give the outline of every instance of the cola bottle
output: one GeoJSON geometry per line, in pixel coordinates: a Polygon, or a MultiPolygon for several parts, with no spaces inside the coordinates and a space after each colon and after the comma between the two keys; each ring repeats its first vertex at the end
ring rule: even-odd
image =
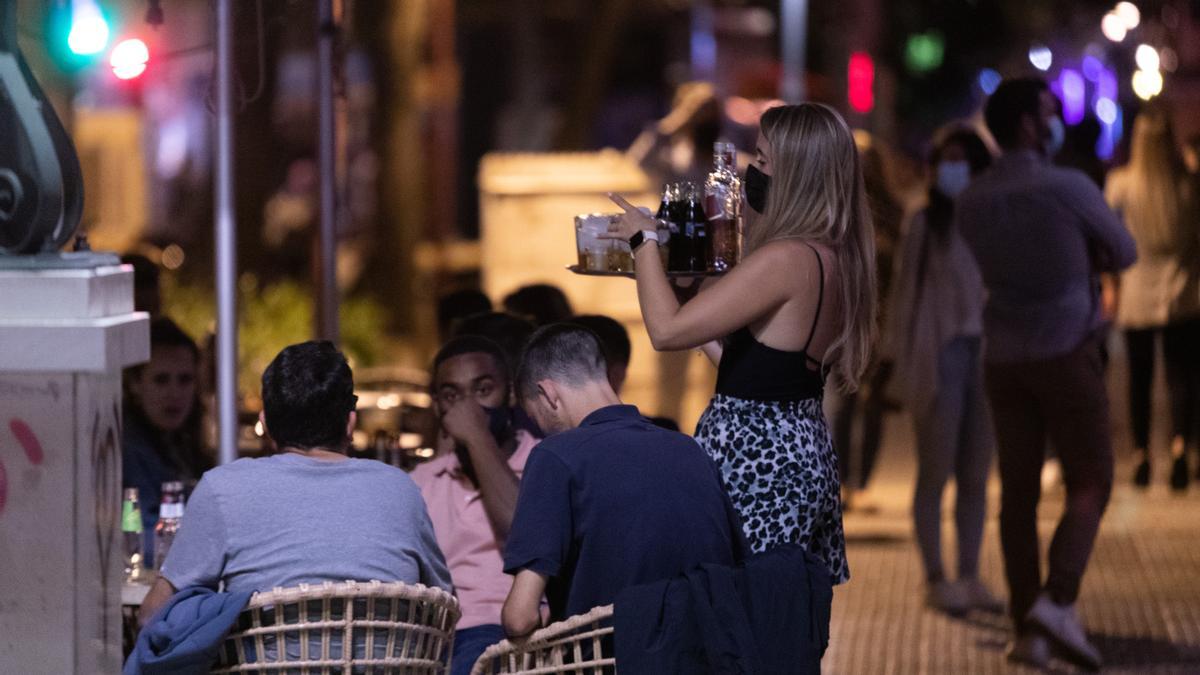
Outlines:
{"type": "Polygon", "coordinates": [[[669,196],[668,203],[668,219],[670,235],[668,249],[667,272],[686,272],[691,271],[692,248],[693,248],[692,237],[688,231],[689,205],[688,200],[689,184],[683,183],[676,183],[668,187],[669,196]]]}
{"type": "Polygon", "coordinates": [[[703,204],[703,187],[691,183],[688,190],[685,223],[685,237],[689,242],[689,258],[688,269],[692,272],[705,272],[710,271],[711,250],[708,232],[708,222],[703,204]]]}
{"type": "Polygon", "coordinates": [[[741,181],[736,171],[736,146],[727,142],[716,142],[714,146],[714,168],[707,178],[704,188],[704,203],[708,224],[708,236],[711,248],[711,268],[715,271],[724,272],[736,264],[740,256],[739,234],[741,227],[741,181]]]}

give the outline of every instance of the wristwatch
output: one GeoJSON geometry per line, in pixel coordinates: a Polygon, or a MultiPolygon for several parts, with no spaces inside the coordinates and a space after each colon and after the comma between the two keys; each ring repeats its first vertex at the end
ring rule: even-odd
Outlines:
{"type": "Polygon", "coordinates": [[[659,244],[659,239],[657,231],[651,230],[643,230],[634,233],[628,240],[631,252],[636,252],[639,247],[647,241],[653,241],[659,244]]]}

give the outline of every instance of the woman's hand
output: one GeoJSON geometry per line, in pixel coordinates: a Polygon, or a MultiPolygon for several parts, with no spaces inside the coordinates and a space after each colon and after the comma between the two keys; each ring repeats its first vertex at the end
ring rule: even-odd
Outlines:
{"type": "Polygon", "coordinates": [[[609,198],[625,211],[609,225],[607,234],[600,235],[601,238],[627,241],[637,232],[646,230],[655,232],[658,228],[658,221],[653,218],[618,194],[609,192],[609,198]]]}

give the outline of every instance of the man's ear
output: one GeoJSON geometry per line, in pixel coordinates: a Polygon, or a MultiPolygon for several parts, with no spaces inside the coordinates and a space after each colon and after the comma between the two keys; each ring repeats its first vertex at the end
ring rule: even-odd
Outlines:
{"type": "Polygon", "coordinates": [[[263,437],[269,437],[269,432],[266,421],[265,416],[265,411],[260,411],[259,418],[259,424],[261,425],[263,437]]]}
{"type": "Polygon", "coordinates": [[[346,432],[346,438],[352,438],[354,430],[356,429],[357,421],[357,415],[356,411],[351,411],[348,416],[346,432]]]}
{"type": "Polygon", "coordinates": [[[538,391],[538,395],[549,409],[558,411],[561,404],[560,392],[555,382],[549,379],[541,380],[537,383],[538,391]]]}

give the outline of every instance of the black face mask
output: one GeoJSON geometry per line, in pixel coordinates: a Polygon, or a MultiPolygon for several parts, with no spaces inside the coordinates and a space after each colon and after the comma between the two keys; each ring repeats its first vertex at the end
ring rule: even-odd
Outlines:
{"type": "Polygon", "coordinates": [[[489,422],[488,426],[490,432],[497,442],[497,444],[501,444],[509,436],[513,415],[512,409],[508,406],[504,406],[493,408],[483,406],[483,410],[487,413],[489,422]]]}
{"type": "Polygon", "coordinates": [[[759,170],[753,164],[747,168],[743,184],[745,191],[747,204],[756,212],[761,214],[765,211],[768,191],[770,184],[770,177],[759,170]]]}
{"type": "MultiPolygon", "coordinates": [[[[488,425],[489,431],[499,447],[503,445],[512,435],[513,411],[508,405],[494,408],[481,406],[488,417],[488,425]]],[[[455,451],[460,463],[463,472],[478,488],[478,480],[468,450],[463,446],[456,446],[455,451]]]]}

